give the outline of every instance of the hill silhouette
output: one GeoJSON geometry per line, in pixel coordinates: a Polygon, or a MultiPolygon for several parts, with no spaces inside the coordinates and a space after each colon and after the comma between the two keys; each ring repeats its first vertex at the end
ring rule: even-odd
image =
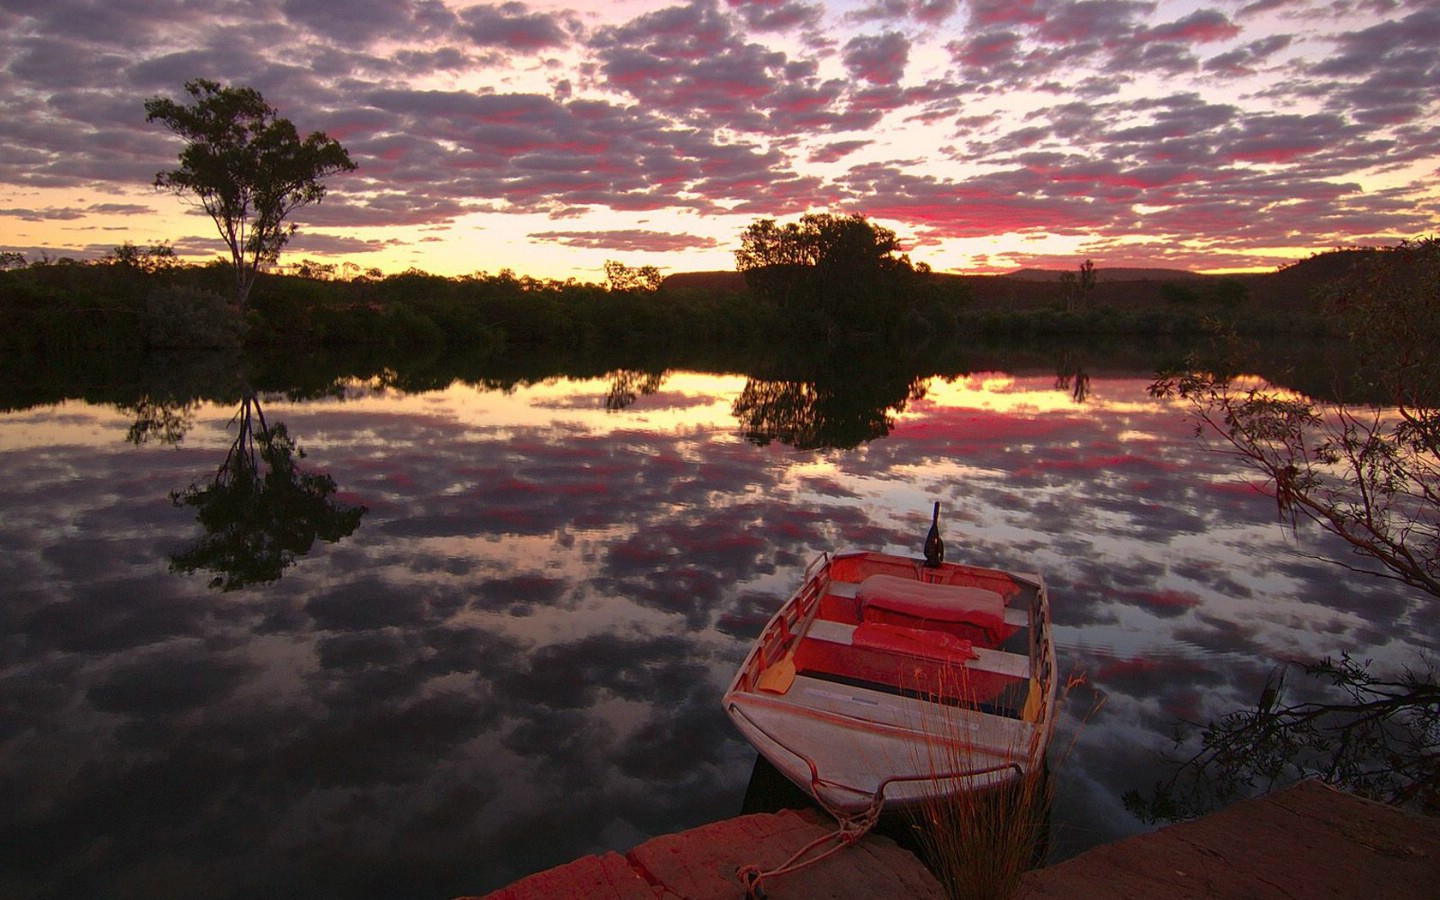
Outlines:
{"type": "MultiPolygon", "coordinates": [[[[1148,268],[1128,267],[1106,268],[1096,267],[1097,279],[1112,281],[1181,281],[1207,278],[1207,275],[1186,270],[1163,268],[1148,268]]],[[[995,277],[1029,281],[1059,282],[1065,272],[1074,272],[1073,269],[1062,270],[1026,268],[1003,274],[995,277]]]]}
{"type": "MultiPolygon", "coordinates": [[[[1370,249],[1340,249],[1321,253],[1270,273],[1214,275],[1164,268],[1117,267],[1109,269],[1096,265],[1097,282],[1090,305],[1134,310],[1169,305],[1176,285],[1202,292],[1225,281],[1244,285],[1249,307],[1269,313],[1314,314],[1318,308],[1317,291],[1345,276],[1358,262],[1381,251],[1370,249]]],[[[1063,270],[1025,269],[1000,275],[966,275],[935,272],[935,278],[960,281],[970,289],[973,309],[1023,310],[1053,308],[1062,301],[1060,279],[1063,270]]],[[[663,293],[740,293],[746,291],[742,272],[719,270],[672,274],[663,281],[663,293]]]]}

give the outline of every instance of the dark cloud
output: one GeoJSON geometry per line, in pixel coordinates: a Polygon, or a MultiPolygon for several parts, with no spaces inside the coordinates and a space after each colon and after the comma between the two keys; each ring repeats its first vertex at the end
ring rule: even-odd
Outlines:
{"type": "Polygon", "coordinates": [[[959,0],[872,0],[863,6],[847,14],[847,18],[853,21],[863,23],[877,21],[901,22],[910,19],[927,26],[936,26],[950,18],[959,8],[959,0]]]}
{"type": "MultiPolygon", "coordinates": [[[[287,243],[288,250],[293,254],[315,253],[321,255],[366,253],[379,251],[385,246],[384,242],[376,240],[365,240],[328,234],[308,233],[301,231],[287,243]]],[[[310,216],[298,216],[296,220],[312,225],[317,223],[310,216]]]]}
{"type": "Polygon", "coordinates": [[[708,767],[721,764],[733,742],[733,732],[728,721],[712,713],[713,700],[697,670],[669,673],[679,677],[689,676],[688,683],[693,686],[684,698],[673,704],[674,708],[652,716],[640,725],[623,744],[617,747],[615,757],[618,770],[632,777],[641,777],[669,784],[693,783],[704,779],[708,767]]]}
{"type": "Polygon", "coordinates": [[[995,71],[1017,65],[1015,58],[1022,47],[1022,36],[1017,32],[1001,30],[990,30],[975,33],[965,40],[954,42],[949,46],[954,59],[962,66],[977,70],[995,71]]]}
{"type": "Polygon", "coordinates": [[[1273,56],[1290,46],[1293,40],[1292,35],[1273,35],[1227,52],[1221,53],[1205,61],[1204,68],[1208,71],[1230,76],[1252,75],[1273,56]]]}
{"type": "Polygon", "coordinates": [[[316,628],[322,631],[361,631],[385,627],[424,623],[431,613],[431,601],[404,591],[398,597],[391,586],[378,581],[348,583],[343,590],[317,594],[305,603],[305,611],[314,619],[316,628]]]}
{"type": "Polygon", "coordinates": [[[850,198],[865,198],[863,206],[871,215],[911,223],[922,234],[947,237],[978,237],[998,229],[1021,232],[1045,228],[1062,233],[1101,225],[1100,212],[1084,202],[1076,192],[1028,169],[1018,168],[960,182],[910,174],[903,165],[871,164],[854,167],[839,180],[850,198]]]}
{"type": "Polygon", "coordinates": [[[240,660],[228,660],[196,647],[150,655],[105,675],[88,690],[86,698],[90,706],[103,712],[159,717],[172,716],[223,702],[255,674],[255,666],[240,660]]]}
{"type": "MultiPolygon", "coordinates": [[[[154,233],[173,228],[171,201],[143,202],[155,173],[173,165],[179,141],[143,119],[144,97],[177,94],[195,76],[254,86],[303,129],[321,129],[345,143],[361,169],[333,180],[324,205],[304,209],[293,254],[344,256],[407,248],[422,267],[427,249],[463,239],[459,220],[521,214],[566,220],[564,230],[524,226],[535,241],[581,242],[606,233],[637,251],[714,259],[719,231],[678,246],[670,240],[724,219],[732,235],[745,220],[841,206],[901,225],[929,248],[956,256],[955,238],[1041,239],[1052,233],[1143,263],[1269,266],[1283,257],[1341,244],[1411,237],[1432,227],[1436,200],[1425,174],[1436,168],[1440,17],[1432,3],[1332,4],[1298,0],[1180,9],[1141,0],[887,0],[838,11],[808,0],[662,0],[587,14],[513,2],[481,3],[284,0],[258,5],[60,1],[12,7],[0,32],[0,216],[27,229],[4,246],[36,255],[93,256],[99,226],[154,233]],[[393,229],[383,237],[346,235],[356,228],[393,229]],[[836,172],[863,147],[865,166],[836,172]]],[[[197,221],[189,234],[155,234],[200,257],[216,252],[208,227],[197,221]]],[[[1011,264],[1057,255],[1013,243],[1004,253],[1011,264]]]]}
{"type": "Polygon", "coordinates": [[[849,14],[852,19],[859,22],[898,20],[907,17],[910,11],[910,5],[909,0],[869,0],[871,1],[849,14]]]}
{"type": "Polygon", "coordinates": [[[1048,5],[1045,17],[1039,22],[1035,34],[1042,40],[1057,44],[1103,47],[1107,44],[1119,44],[1133,37],[1142,26],[1143,18],[1154,8],[1152,4],[1143,0],[1059,0],[1048,5]]]}
{"type": "Polygon", "coordinates": [[[1016,3],[1011,0],[970,0],[969,6],[972,28],[988,28],[998,26],[1033,26],[1044,22],[1050,3],[1045,0],[1020,0],[1016,3]]]}
{"type": "Polygon", "coordinates": [[[911,13],[918,21],[928,24],[940,24],[952,16],[957,10],[959,6],[959,0],[917,0],[912,4],[911,13]]]}
{"type": "MultiPolygon", "coordinates": [[[[1341,79],[1340,85],[1325,83],[1330,107],[1364,125],[1381,128],[1416,122],[1435,109],[1435,97],[1428,87],[1440,73],[1440,10],[1428,6],[1402,18],[1341,35],[1336,40],[1337,52],[1315,64],[1311,74],[1324,79],[1341,79]]],[[[1433,157],[1433,147],[1425,153],[1433,157]]]]}
{"type": "Polygon", "coordinates": [[[76,209],[61,209],[53,208],[46,210],[15,208],[0,208],[0,216],[10,217],[32,222],[73,220],[84,218],[87,214],[86,210],[76,209]]]}
{"type": "Polygon", "coordinates": [[[485,197],[489,208],[557,213],[577,206],[598,206],[639,211],[679,207],[713,210],[715,201],[748,197],[759,183],[774,182],[788,170],[788,160],[779,152],[740,142],[717,143],[709,133],[676,127],[638,109],[591,101],[559,102],[541,95],[382,91],[371,95],[372,119],[392,135],[431,133],[430,138],[390,137],[374,143],[366,139],[351,141],[352,152],[372,160],[364,174],[394,187],[408,185],[407,193],[382,194],[355,205],[327,202],[316,209],[316,221],[380,224],[453,215],[465,207],[453,197],[485,197]]]}
{"type": "Polygon", "coordinates": [[[1140,39],[1146,41],[1180,43],[1209,43],[1230,39],[1240,33],[1240,29],[1218,10],[1197,10],[1177,20],[1144,29],[1139,34],[1140,39]]]}
{"type": "Polygon", "coordinates": [[[679,699],[700,672],[698,662],[684,662],[684,643],[672,636],[624,638],[614,635],[601,635],[572,643],[549,645],[531,653],[527,668],[501,678],[497,686],[517,699],[555,709],[582,709],[594,706],[604,695],[624,700],[666,703],[679,699]]]}
{"type": "Polygon", "coordinates": [[[458,31],[477,46],[502,48],[527,53],[564,46],[570,39],[569,30],[578,29],[578,24],[572,22],[567,30],[553,17],[540,13],[530,13],[525,3],[510,2],[500,5],[480,5],[464,8],[458,13],[461,24],[458,31]]]}
{"type": "Polygon", "coordinates": [[[818,148],[812,152],[809,158],[813,162],[833,163],[839,161],[845,157],[873,143],[867,140],[837,141],[818,148]]]}
{"type": "Polygon", "coordinates": [[[782,82],[786,55],[744,39],[728,16],[723,16],[712,0],[693,0],[688,5],[671,7],[640,16],[627,25],[599,30],[591,39],[608,86],[630,95],[650,109],[710,127],[721,125],[748,131],[763,130],[762,110],[774,86],[782,82]]]}
{"type": "Polygon", "coordinates": [[[676,234],[635,229],[620,231],[552,231],[531,233],[529,237],[534,240],[557,243],[565,246],[603,249],[621,251],[637,251],[663,253],[682,249],[715,247],[719,243],[713,239],[690,235],[676,234]]]}
{"type": "Polygon", "coordinates": [[[802,0],[726,0],[727,5],[741,17],[749,28],[760,32],[812,28],[818,25],[824,14],[823,4],[802,2],[802,0]]]}
{"type": "Polygon", "coordinates": [[[414,38],[415,34],[417,4],[407,0],[356,0],[342,4],[319,0],[284,0],[279,7],[288,20],[324,38],[347,44],[366,43],[386,39],[414,38]]]}
{"type": "Polygon", "coordinates": [[[1287,7],[1304,5],[1307,0],[1256,0],[1240,8],[1238,15],[1243,18],[1287,7]]]}
{"type": "Polygon", "coordinates": [[[474,595],[472,606],[476,608],[503,611],[511,615],[528,615],[537,608],[558,606],[569,589],[566,580],[531,574],[523,574],[507,577],[482,580],[471,589],[474,595]]]}
{"type": "Polygon", "coordinates": [[[881,35],[856,37],[845,45],[842,58],[852,76],[874,84],[889,85],[897,83],[903,77],[911,42],[900,32],[887,32],[881,35]]]}
{"type": "MultiPolygon", "coordinates": [[[[156,644],[196,631],[208,617],[207,610],[166,591],[154,592],[162,586],[148,580],[128,581],[112,581],[104,591],[77,590],[63,600],[43,605],[26,618],[25,627],[34,640],[66,651],[101,653],[156,644]],[[134,602],[139,595],[149,597],[144,604],[134,602]]],[[[94,559],[96,548],[90,547],[89,558],[94,559]]]]}

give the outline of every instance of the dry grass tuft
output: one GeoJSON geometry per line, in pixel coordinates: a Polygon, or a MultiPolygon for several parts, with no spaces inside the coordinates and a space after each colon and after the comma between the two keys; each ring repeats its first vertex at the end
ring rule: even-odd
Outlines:
{"type": "MultiPolygon", "coordinates": [[[[1053,791],[1047,747],[1038,745],[1047,738],[1042,729],[1031,729],[1024,745],[979,751],[967,740],[973,732],[956,724],[956,718],[935,713],[934,720],[923,722],[931,757],[924,762],[935,777],[926,784],[926,800],[912,812],[911,828],[923,858],[952,900],[1003,900],[1015,894],[1023,873],[1042,864],[1048,849],[1050,811],[1053,791]],[[943,774],[999,765],[1013,766],[1016,774],[1005,783],[976,790],[953,790],[954,782],[943,774]]],[[[1072,689],[1084,683],[1082,676],[1069,678],[1058,700],[1062,704],[1072,689]]],[[[962,700],[961,707],[976,708],[962,700]]]]}

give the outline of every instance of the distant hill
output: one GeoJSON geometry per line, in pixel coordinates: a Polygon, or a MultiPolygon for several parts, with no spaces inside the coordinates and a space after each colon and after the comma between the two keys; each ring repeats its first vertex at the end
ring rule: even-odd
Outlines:
{"type": "Polygon", "coordinates": [[[734,270],[717,270],[715,271],[685,272],[672,274],[664,278],[661,289],[667,292],[672,291],[729,293],[745,291],[744,274],[734,270]]]}
{"type": "MultiPolygon", "coordinates": [[[[1092,304],[1120,309],[1141,309],[1169,303],[1166,298],[1167,284],[1178,282],[1204,290],[1203,285],[1231,279],[1244,285],[1253,308],[1276,312],[1307,314],[1315,312],[1317,290],[1343,277],[1361,260],[1380,251],[1351,249],[1323,252],[1274,272],[1232,275],[1209,275],[1176,269],[1132,267],[1097,268],[1097,282],[1092,304]]],[[[936,272],[936,276],[968,284],[976,308],[997,307],[1014,310],[1052,308],[1061,300],[1059,281],[1062,270],[1024,269],[1001,275],[962,275],[936,272]]],[[[743,274],[733,270],[676,273],[664,279],[663,292],[734,293],[746,291],[743,274]]]]}
{"type": "MultiPolygon", "coordinates": [[[[1161,268],[1106,268],[1096,266],[1097,281],[1170,281],[1203,279],[1211,276],[1185,270],[1161,268]]],[[[1025,268],[993,277],[1027,281],[1059,282],[1065,272],[1075,273],[1073,269],[1061,270],[1025,268]]]]}

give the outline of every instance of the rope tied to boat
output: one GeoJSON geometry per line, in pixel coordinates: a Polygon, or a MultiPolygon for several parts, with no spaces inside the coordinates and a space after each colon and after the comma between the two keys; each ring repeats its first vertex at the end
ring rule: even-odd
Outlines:
{"type": "Polygon", "coordinates": [[[823,808],[838,822],[836,830],[820,836],[798,850],[779,866],[765,871],[753,864],[740,867],[736,872],[746,889],[746,897],[756,900],[767,900],[762,885],[765,880],[798,871],[821,861],[858,841],[871,831],[879,820],[884,801],[882,789],[876,793],[869,806],[859,813],[843,814],[822,803],[823,808]],[[818,853],[814,851],[830,842],[834,842],[833,846],[818,853]]]}

